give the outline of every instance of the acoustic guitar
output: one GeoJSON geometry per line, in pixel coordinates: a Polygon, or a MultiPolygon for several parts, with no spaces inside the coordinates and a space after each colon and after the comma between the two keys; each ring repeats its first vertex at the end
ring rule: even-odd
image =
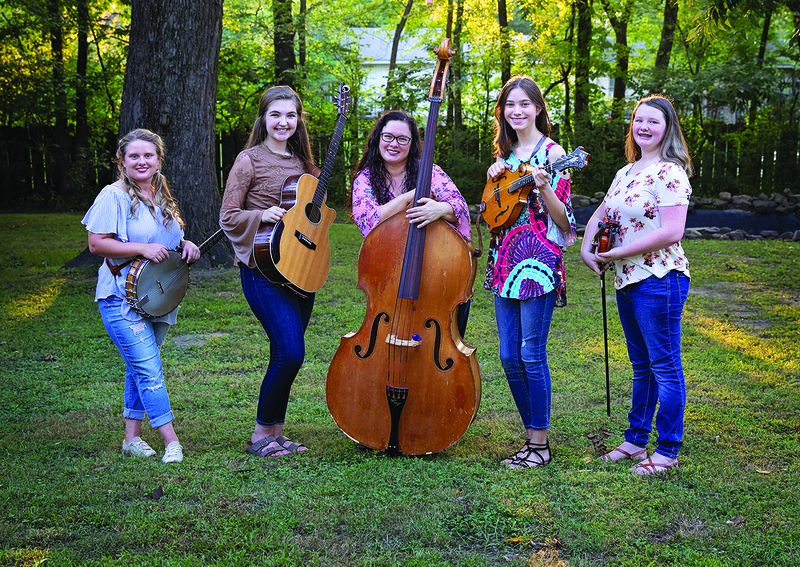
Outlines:
{"type": "MultiPolygon", "coordinates": [[[[270,262],[265,262],[264,253],[254,251],[256,264],[265,276],[275,283],[285,283],[303,293],[313,293],[320,289],[326,280],[330,266],[329,228],[337,213],[325,205],[328,184],[348,114],[350,100],[349,87],[341,83],[336,97],[338,116],[326,159],[318,179],[309,174],[300,175],[298,179],[289,181],[291,188],[285,188],[286,195],[295,202],[274,226],[269,239],[269,252],[270,262]]],[[[285,198],[282,193],[282,208],[285,198]]]]}
{"type": "MultiPolygon", "coordinates": [[[[160,317],[167,314],[176,308],[185,296],[188,287],[189,273],[189,265],[182,259],[180,251],[169,250],[167,259],[157,263],[143,257],[139,257],[132,262],[125,283],[126,300],[134,311],[145,317],[160,317]]],[[[198,247],[200,251],[201,256],[215,244],[224,237],[224,232],[220,229],[198,247]]]]}
{"type": "MultiPolygon", "coordinates": [[[[513,224],[516,220],[524,207],[532,205],[531,199],[535,199],[539,192],[535,187],[534,174],[536,167],[524,162],[515,172],[505,170],[488,181],[485,185],[479,209],[491,232],[496,232],[513,224]]],[[[544,164],[543,168],[550,174],[572,169],[580,169],[586,166],[590,155],[584,151],[582,145],[569,154],[561,157],[551,163],[544,164]]]]}

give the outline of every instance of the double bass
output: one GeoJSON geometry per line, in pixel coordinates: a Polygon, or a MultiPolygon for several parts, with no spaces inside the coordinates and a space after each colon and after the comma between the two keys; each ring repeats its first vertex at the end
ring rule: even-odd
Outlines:
{"type": "MultiPolygon", "coordinates": [[[[366,236],[360,251],[358,263],[358,286],[367,296],[366,314],[360,330],[344,335],[329,367],[326,384],[326,402],[334,421],[345,434],[362,445],[392,455],[421,455],[442,451],[462,438],[477,413],[481,392],[480,374],[474,347],[466,344],[456,328],[456,307],[470,299],[478,262],[471,246],[457,230],[441,219],[421,228],[407,221],[404,210],[379,224],[366,236]]],[[[429,94],[430,107],[414,199],[430,196],[434,144],[438,113],[450,60],[454,53],[447,38],[436,51],[438,59],[429,94]]]]}

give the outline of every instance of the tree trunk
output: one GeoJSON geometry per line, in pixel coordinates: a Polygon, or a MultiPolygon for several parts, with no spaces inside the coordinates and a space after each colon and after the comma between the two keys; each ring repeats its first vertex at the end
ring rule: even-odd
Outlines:
{"type": "Polygon", "coordinates": [[[665,0],[664,11],[664,16],[659,47],[656,56],[654,68],[656,81],[654,89],[655,92],[661,92],[665,84],[674,40],[674,33],[677,25],[678,17],[678,0],[665,0]]]}
{"type": "Polygon", "coordinates": [[[453,99],[451,103],[454,113],[454,122],[453,124],[456,134],[454,138],[456,145],[454,149],[458,149],[460,142],[460,136],[463,129],[462,86],[462,72],[463,58],[461,46],[461,36],[463,24],[464,0],[456,0],[456,14],[455,25],[453,35],[453,48],[455,52],[451,69],[452,73],[452,81],[453,99]]]}
{"type": "Polygon", "coordinates": [[[47,165],[47,175],[51,179],[54,192],[51,198],[56,201],[56,206],[62,206],[64,200],[68,198],[67,173],[70,168],[70,144],[68,128],[68,106],[67,87],[65,79],[63,47],[63,32],[60,0],[47,0],[47,6],[49,22],[50,44],[52,57],[53,97],[53,107],[55,119],[53,156],[47,165]]]}
{"type": "Polygon", "coordinates": [[[618,16],[608,0],[601,0],[605,11],[615,33],[615,47],[617,63],[616,75],[614,81],[612,108],[612,120],[618,120],[624,115],[625,99],[629,62],[629,52],[627,40],[627,30],[632,11],[632,2],[626,1],[621,7],[621,12],[618,16]]]}
{"type": "MultiPolygon", "coordinates": [[[[764,59],[769,35],[769,30],[771,23],[772,10],[768,8],[765,15],[759,47],[759,49],[756,60],[756,64],[759,69],[763,68],[764,59]]],[[[759,96],[754,93],[750,104],[748,121],[751,128],[755,126],[757,114],[759,96]]]]}
{"type": "Polygon", "coordinates": [[[498,20],[500,31],[500,53],[501,79],[503,86],[511,78],[511,65],[510,44],[508,24],[506,0],[498,0],[498,20]]]}
{"type": "Polygon", "coordinates": [[[575,85],[574,106],[576,126],[580,126],[589,123],[590,57],[590,49],[592,37],[592,28],[590,0],[577,0],[577,35],[575,73],[575,85]]]}
{"type": "Polygon", "coordinates": [[[292,18],[292,0],[272,0],[274,27],[274,50],[276,69],[276,77],[278,84],[295,87],[295,77],[294,28],[292,18]]]}
{"type": "MultiPolygon", "coordinates": [[[[120,116],[120,136],[136,128],[147,128],[161,135],[167,147],[163,171],[179,204],[184,221],[186,238],[198,245],[219,228],[220,190],[215,173],[215,128],[218,63],[222,29],[222,0],[132,0],[130,40],[120,116]]],[[[229,247],[217,244],[200,259],[201,266],[231,265],[232,257],[229,247]]]]}
{"type": "Polygon", "coordinates": [[[300,5],[298,19],[298,60],[303,73],[305,74],[306,56],[306,26],[307,4],[306,0],[300,0],[300,5]]]}
{"type": "Polygon", "coordinates": [[[404,12],[399,23],[397,25],[394,33],[390,58],[386,89],[386,103],[384,106],[385,111],[389,109],[388,104],[394,93],[394,74],[396,67],[396,63],[399,44],[405,24],[410,14],[413,4],[413,0],[407,0],[404,12]]]}
{"type": "Polygon", "coordinates": [[[89,134],[87,107],[87,98],[88,94],[87,79],[89,12],[88,0],[77,0],[78,28],[78,34],[77,38],[78,46],[76,68],[76,79],[75,86],[76,90],[75,109],[75,133],[72,146],[71,158],[72,164],[70,179],[74,194],[78,194],[90,184],[87,178],[87,170],[84,166],[88,154],[89,134]]]}

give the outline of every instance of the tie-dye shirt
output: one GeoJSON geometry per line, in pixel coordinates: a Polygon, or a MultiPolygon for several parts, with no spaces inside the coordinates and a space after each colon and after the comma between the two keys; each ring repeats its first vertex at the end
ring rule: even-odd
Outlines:
{"type": "MultiPolygon", "coordinates": [[[[692,189],[687,175],[683,167],[673,162],[659,161],[632,175],[628,174],[634,164],[628,164],[617,172],[603,203],[605,215],[608,219],[619,223],[620,227],[611,247],[625,244],[648,234],[661,226],[660,207],[688,205],[692,189]]],[[[689,278],[688,260],[679,241],[666,248],[629,258],[624,258],[614,262],[615,276],[615,289],[620,289],[630,284],[639,282],[651,276],[662,277],[672,270],[682,271],[689,278]]]]}
{"type": "MultiPolygon", "coordinates": [[[[492,235],[489,247],[484,288],[501,297],[521,300],[525,300],[544,295],[552,291],[557,290],[556,306],[566,306],[565,274],[562,248],[574,243],[577,238],[576,224],[570,198],[570,180],[554,173],[550,182],[556,195],[564,204],[570,226],[569,233],[561,233],[538,198],[532,208],[526,207],[511,226],[492,235]]],[[[556,145],[551,139],[529,160],[532,166],[542,165],[548,162],[551,149],[556,145]]],[[[512,153],[506,162],[515,170],[523,163],[512,153]]]]}

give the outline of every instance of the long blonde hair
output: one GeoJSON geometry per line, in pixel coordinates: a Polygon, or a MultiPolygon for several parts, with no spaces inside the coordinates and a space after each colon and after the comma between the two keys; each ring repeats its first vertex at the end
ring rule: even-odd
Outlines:
{"type": "Polygon", "coordinates": [[[155,206],[160,207],[164,220],[164,225],[169,226],[174,220],[182,229],[184,225],[177,203],[171,193],[166,179],[159,169],[152,178],[152,184],[155,203],[151,203],[143,194],[139,186],[129,179],[123,163],[129,145],[133,142],[139,140],[152,143],[161,164],[164,160],[165,150],[163,141],[159,135],[147,129],[135,129],[119,139],[116,160],[120,179],[123,183],[123,187],[131,198],[130,210],[133,217],[140,203],[145,203],[153,217],[157,219],[155,206]]]}

